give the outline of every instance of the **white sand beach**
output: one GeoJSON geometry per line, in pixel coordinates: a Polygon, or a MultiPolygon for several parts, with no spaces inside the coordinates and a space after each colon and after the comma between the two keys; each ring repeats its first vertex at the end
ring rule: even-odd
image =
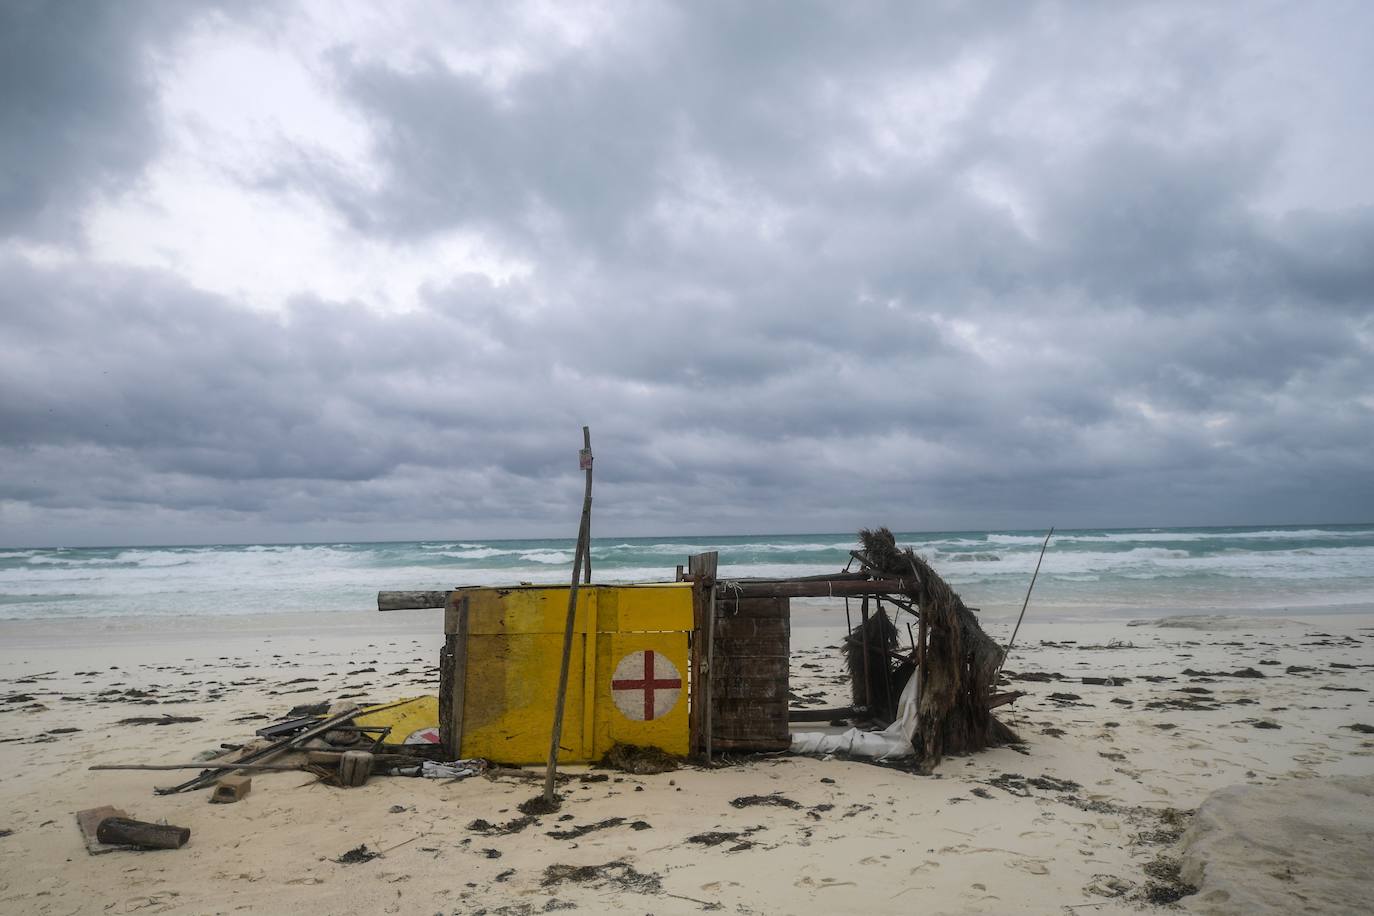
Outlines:
{"type": "MultiPolygon", "coordinates": [[[[378,776],[355,790],[324,787],[304,772],[255,773],[251,795],[235,805],[209,805],[207,791],[155,797],[153,789],[196,772],[90,772],[91,763],[180,763],[223,742],[237,743],[296,704],[348,696],[378,701],[436,691],[441,629],[438,612],[2,622],[0,634],[0,913],[535,913],[567,908],[585,912],[888,913],[1135,913],[1176,874],[1193,811],[1219,788],[1309,785],[1310,829],[1341,798],[1347,833],[1371,835],[1370,794],[1327,792],[1326,778],[1374,776],[1374,615],[1279,619],[1200,618],[1185,626],[1029,621],[1006,667],[1011,686],[1028,694],[1000,713],[1025,743],[946,761],[929,777],[859,762],[778,756],[743,758],[723,767],[566,783],[563,811],[502,833],[537,787],[511,778],[447,781],[378,776]],[[75,811],[102,805],[192,828],[192,840],[181,850],[87,855],[74,820],[75,811]],[[120,719],[167,714],[199,720],[171,725],[118,725],[120,719]],[[333,861],[361,843],[383,856],[353,865],[333,861]],[[595,825],[575,839],[550,834],[595,825]],[[750,796],[769,797],[765,804],[731,805],[750,796]],[[1083,677],[1121,679],[1113,684],[1084,684],[1083,677]]],[[[820,617],[810,611],[794,624],[792,692],[818,703],[843,703],[848,686],[834,647],[843,627],[804,625],[820,617]]],[[[1203,888],[1179,904],[1202,913],[1240,912],[1236,870],[1248,867],[1233,845],[1210,860],[1191,852],[1187,868],[1203,888]]],[[[1295,912],[1310,883],[1333,879],[1313,871],[1303,857],[1265,894],[1274,912],[1295,912]]],[[[1003,639],[1006,621],[991,620],[987,629],[1003,639]]]]}

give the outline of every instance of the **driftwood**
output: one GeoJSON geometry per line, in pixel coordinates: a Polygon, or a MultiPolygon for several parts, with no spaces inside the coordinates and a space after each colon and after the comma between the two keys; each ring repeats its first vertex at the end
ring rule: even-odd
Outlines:
{"type": "Polygon", "coordinates": [[[1012,730],[994,718],[987,707],[1005,651],[986,633],[962,600],[922,557],[917,556],[910,548],[899,549],[891,532],[887,528],[860,531],[865,562],[878,573],[889,576],[905,576],[911,584],[905,595],[920,609],[922,625],[927,631],[923,654],[917,730],[914,742],[918,767],[924,772],[931,772],[945,754],[963,754],[1019,740],[1012,730]]]}
{"type": "Polygon", "coordinates": [[[153,849],[174,849],[182,847],[189,839],[192,831],[188,828],[144,822],[124,817],[112,816],[101,821],[97,828],[97,839],[103,844],[132,846],[153,849]]]}
{"type": "MultiPolygon", "coordinates": [[[[205,772],[177,786],[155,789],[155,794],[164,795],[202,788],[211,784],[222,775],[243,769],[245,764],[261,764],[299,746],[309,739],[323,734],[346,723],[363,714],[361,710],[354,709],[326,719],[318,725],[282,739],[267,747],[247,755],[236,762],[208,764],[205,772]]],[[[379,712],[410,701],[402,700],[380,707],[373,708],[368,712],[379,712]]]]}

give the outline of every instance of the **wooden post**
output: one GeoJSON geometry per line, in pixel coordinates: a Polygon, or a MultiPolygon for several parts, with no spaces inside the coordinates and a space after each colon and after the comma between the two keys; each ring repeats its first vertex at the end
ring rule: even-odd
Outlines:
{"type": "Polygon", "coordinates": [[[459,597],[456,592],[450,594],[445,603],[445,646],[441,653],[440,724],[446,759],[453,760],[461,759],[464,721],[466,674],[469,634],[468,600],[466,596],[459,597]]]}
{"type": "Polygon", "coordinates": [[[587,548],[592,499],[592,458],[589,427],[583,426],[584,446],[579,455],[579,466],[585,473],[585,493],[572,574],[553,724],[543,797],[546,805],[555,805],[556,769],[561,737],[579,584],[582,572],[582,564],[587,548]]]}
{"type": "Polygon", "coordinates": [[[861,638],[863,657],[864,704],[871,716],[874,705],[874,697],[870,696],[871,682],[869,654],[868,625],[870,617],[869,612],[869,597],[864,595],[861,602],[861,638]]]}
{"type": "Polygon", "coordinates": [[[697,654],[700,668],[697,674],[700,678],[696,700],[701,703],[702,714],[700,718],[702,747],[707,762],[711,762],[713,754],[713,683],[714,644],[716,605],[716,579],[719,555],[717,551],[689,557],[688,570],[694,581],[694,588],[702,599],[704,619],[700,623],[698,633],[704,637],[705,643],[697,654]]]}
{"type": "MultiPolygon", "coordinates": [[[[881,647],[885,652],[882,668],[883,679],[884,713],[885,720],[890,713],[895,717],[895,706],[892,701],[891,690],[890,662],[888,660],[887,648],[885,644],[881,647]]],[[[875,602],[877,613],[885,618],[886,613],[882,605],[882,599],[875,597],[875,602]]]]}

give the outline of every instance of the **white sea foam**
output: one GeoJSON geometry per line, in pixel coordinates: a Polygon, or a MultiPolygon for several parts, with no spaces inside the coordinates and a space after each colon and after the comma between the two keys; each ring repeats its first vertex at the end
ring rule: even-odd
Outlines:
{"type": "Polygon", "coordinates": [[[555,564],[566,565],[572,563],[573,555],[571,551],[545,550],[534,550],[519,554],[520,558],[529,562],[544,564],[555,564]]]}
{"type": "Polygon", "coordinates": [[[435,555],[451,558],[469,560],[486,559],[501,556],[514,556],[519,552],[487,547],[474,547],[469,549],[440,551],[435,555]]]}
{"type": "MultiPolygon", "coordinates": [[[[26,548],[0,552],[0,617],[59,616],[78,614],[228,614],[269,610],[321,611],[372,608],[377,590],[388,588],[441,588],[457,585],[565,582],[572,568],[572,544],[567,541],[433,542],[422,543],[119,548],[99,550],[26,548]]],[[[1038,599],[1078,607],[1220,607],[1281,608],[1367,603],[1374,599],[1374,529],[1258,529],[1251,531],[1086,531],[1054,536],[1035,591],[1038,599]]],[[[781,577],[831,572],[843,566],[855,542],[838,536],[698,538],[593,543],[594,571],[599,582],[664,580],[689,554],[719,550],[722,577],[781,577]]],[[[1019,602],[1038,557],[1042,535],[994,532],[903,536],[975,605],[1019,602]]]]}

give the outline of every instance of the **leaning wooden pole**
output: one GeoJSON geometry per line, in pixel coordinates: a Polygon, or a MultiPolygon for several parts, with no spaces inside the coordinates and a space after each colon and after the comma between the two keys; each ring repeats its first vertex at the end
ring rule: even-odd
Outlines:
{"type": "Polygon", "coordinates": [[[585,493],[572,574],[553,724],[543,797],[546,805],[555,804],[556,771],[561,735],[579,586],[589,533],[592,498],[592,458],[589,427],[583,426],[584,446],[579,455],[579,464],[585,475],[585,493]]]}
{"type": "MultiPolygon", "coordinates": [[[[1013,647],[1028,605],[1046,549],[1055,529],[1051,527],[1044,540],[1028,589],[1020,614],[1008,644],[1004,652],[1003,663],[1013,647]]],[[[1001,667],[999,664],[999,672],[1001,667]]]]}

